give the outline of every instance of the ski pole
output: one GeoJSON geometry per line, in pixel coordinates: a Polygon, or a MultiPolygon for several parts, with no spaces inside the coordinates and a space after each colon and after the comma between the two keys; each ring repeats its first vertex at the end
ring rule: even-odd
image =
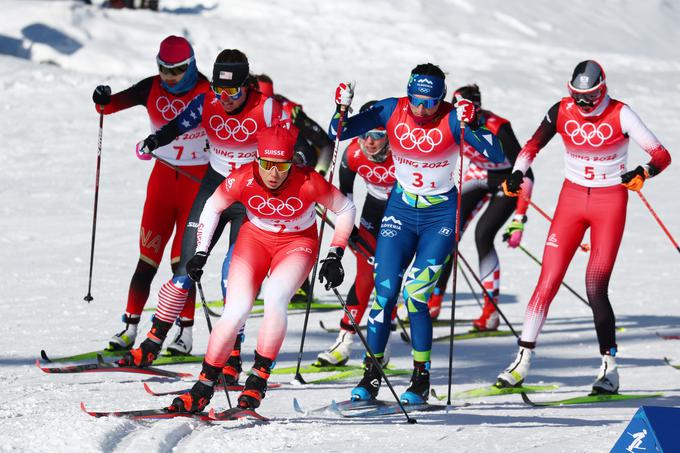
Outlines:
{"type": "MultiPolygon", "coordinates": [[[[585,304],[590,306],[590,304],[584,297],[579,294],[571,287],[562,280],[561,285],[563,286],[585,304]]],[[[535,262],[541,266],[542,266],[542,261],[540,260],[530,252],[526,248],[520,244],[519,247],[521,250],[535,262]]]]}
{"type": "Polygon", "coordinates": [[[680,252],[680,247],[669,231],[651,206],[644,195],[643,195],[641,191],[637,191],[637,193],[644,204],[672,243],[675,248],[680,252]]]}
{"type": "MultiPolygon", "coordinates": [[[[538,213],[551,223],[553,222],[553,218],[549,215],[543,210],[534,203],[533,201],[526,197],[522,196],[524,200],[528,202],[531,207],[535,209],[538,213]]],[[[579,245],[582,251],[587,252],[590,250],[590,245],[586,243],[583,243],[579,245]]]]}
{"type": "Polygon", "coordinates": [[[93,268],[94,249],[95,245],[96,226],[98,205],[99,185],[100,175],[102,142],[103,130],[103,121],[104,113],[101,109],[99,120],[98,145],[97,154],[96,173],[95,184],[94,203],[91,240],[90,261],[89,268],[88,289],[84,300],[90,303],[93,299],[91,292],[93,268]]]}
{"type": "Polygon", "coordinates": [[[488,290],[484,287],[482,282],[480,278],[475,274],[470,265],[464,257],[459,251],[458,253],[459,257],[465,266],[466,266],[473,278],[481,288],[483,293],[489,301],[495,308],[498,312],[500,316],[516,338],[519,338],[519,336],[496,302],[494,300],[488,290]]]}
{"type": "Polygon", "coordinates": [[[465,280],[468,286],[476,301],[480,308],[483,308],[483,304],[480,301],[476,291],[474,289],[464,269],[461,267],[460,269],[461,273],[465,280]]]}
{"type": "MultiPolygon", "coordinates": [[[[308,303],[306,309],[300,346],[298,355],[295,375],[294,380],[301,384],[307,384],[301,375],[300,369],[305,340],[313,296],[314,287],[318,268],[319,258],[326,221],[328,209],[324,206],[322,217],[322,222],[320,228],[316,257],[313,269],[310,286],[310,290],[308,294],[308,303]]],[[[338,126],[331,164],[329,171],[328,181],[332,182],[341,138],[342,130],[344,126],[344,120],[347,110],[347,106],[341,105],[338,120],[338,126]]]]}
{"type": "Polygon", "coordinates": [[[183,170],[179,167],[175,165],[160,157],[153,153],[150,154],[160,162],[174,170],[181,175],[191,180],[200,185],[201,183],[201,179],[183,170]]]}
{"type": "MultiPolygon", "coordinates": [[[[209,312],[203,290],[202,285],[200,281],[196,281],[197,288],[200,296],[209,332],[209,334],[212,333],[212,324],[210,318],[209,312]]],[[[220,383],[224,388],[225,393],[230,410],[232,406],[230,399],[229,394],[222,370],[220,370],[219,374],[219,378],[220,383]]]]}
{"type": "Polygon", "coordinates": [[[458,260],[458,255],[457,251],[459,246],[460,234],[460,214],[462,199],[464,154],[463,149],[465,145],[465,131],[466,123],[461,121],[459,154],[460,156],[459,164],[458,187],[456,211],[454,228],[455,246],[452,256],[453,261],[452,292],[452,304],[450,320],[449,361],[447,406],[451,405],[452,378],[453,368],[453,349],[455,317],[456,302],[457,282],[458,260]]]}
{"type": "Polygon", "coordinates": [[[346,305],[346,303],[336,288],[331,289],[336,296],[354,328],[367,353],[374,365],[380,373],[386,384],[387,385],[405,416],[409,424],[413,424],[417,423],[416,419],[409,416],[403,405],[403,404],[397,395],[393,387],[383,369],[382,366],[370,348],[366,339],[356,323],[350,311],[346,305]]]}

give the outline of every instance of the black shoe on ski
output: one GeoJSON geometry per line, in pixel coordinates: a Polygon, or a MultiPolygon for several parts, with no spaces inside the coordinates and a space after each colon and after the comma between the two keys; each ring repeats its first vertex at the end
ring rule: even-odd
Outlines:
{"type": "MultiPolygon", "coordinates": [[[[363,377],[357,386],[351,391],[351,399],[356,401],[361,400],[366,401],[376,399],[380,388],[382,377],[379,370],[375,365],[372,360],[368,359],[366,361],[366,366],[363,377]]],[[[378,358],[378,362],[382,363],[382,358],[378,358]]]]}
{"type": "Polygon", "coordinates": [[[400,397],[401,402],[404,404],[413,405],[424,404],[426,403],[430,393],[430,375],[429,370],[430,366],[430,362],[416,362],[414,365],[414,370],[412,376],[410,385],[404,393],[400,397]]]}
{"type": "Polygon", "coordinates": [[[129,350],[117,363],[120,367],[145,367],[151,365],[158,355],[161,349],[161,344],[156,343],[150,339],[146,339],[141,343],[140,347],[129,350]]]}
{"type": "Polygon", "coordinates": [[[271,368],[273,364],[273,360],[260,355],[256,350],[255,352],[255,361],[252,370],[252,374],[247,378],[244,389],[238,398],[238,406],[243,409],[254,409],[258,408],[266,393],[267,387],[267,380],[271,372],[271,368]]]}
{"type": "Polygon", "coordinates": [[[169,412],[184,412],[195,413],[203,411],[210,401],[214,393],[214,387],[199,381],[194,385],[190,391],[177,397],[172,401],[171,405],[165,409],[169,412]]]}

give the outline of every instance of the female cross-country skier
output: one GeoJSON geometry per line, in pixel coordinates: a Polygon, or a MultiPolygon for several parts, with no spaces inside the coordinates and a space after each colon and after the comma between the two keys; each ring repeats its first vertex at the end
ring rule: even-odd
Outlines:
{"type": "Polygon", "coordinates": [[[340,285],[344,277],[341,259],[354,223],[355,208],[353,203],[312,168],[292,165],[297,128],[287,128],[282,124],[261,131],[258,136],[257,161],[232,172],[207,201],[199,220],[196,253],[186,266],[191,278],[199,281],[221,213],[235,202],[240,202],[245,206],[247,217],[240,230],[233,252],[228,278],[224,312],[212,331],[199,380],[189,392],[176,398],[167,410],[195,412],[203,410],[210,401],[220,374],[235,344],[239,331],[245,323],[264,278],[270,274],[263,291],[264,317],[259,332],[252,371],[238,400],[239,408],[257,408],[266,392],[268,378],[285,336],[287,324],[287,306],[292,296],[309,274],[315,262],[318,245],[315,204],[319,203],[337,214],[336,227],[327,256],[323,261],[318,276],[328,290],[340,285]]]}
{"type": "MultiPolygon", "coordinates": [[[[389,197],[387,208],[381,222],[375,258],[375,279],[376,297],[368,317],[368,343],[373,353],[379,358],[383,357],[390,330],[390,318],[403,282],[404,296],[410,319],[414,365],[411,383],[401,399],[409,404],[418,404],[427,400],[430,390],[429,375],[432,340],[432,322],[428,310],[427,301],[455,244],[455,221],[457,205],[456,170],[462,123],[466,123],[465,136],[466,142],[493,162],[502,162],[505,158],[498,140],[490,131],[477,123],[473,104],[467,100],[460,100],[455,107],[444,100],[446,94],[445,75],[438,66],[428,63],[415,66],[407,83],[407,97],[382,99],[368,110],[347,119],[341,135],[343,139],[354,137],[377,127],[385,127],[394,161],[397,182],[389,197]],[[415,254],[415,259],[409,273],[405,273],[415,254]]],[[[382,376],[370,360],[363,377],[352,393],[352,398],[364,400],[377,398],[382,376]]],[[[335,100],[338,107],[350,105],[353,94],[352,85],[343,83],[337,87],[335,100]]],[[[330,124],[330,136],[335,137],[340,113],[340,107],[330,124]]]]}
{"type": "MultiPolygon", "coordinates": [[[[190,209],[200,187],[197,183],[157,160],[149,177],[140,230],[140,256],[130,283],[126,308],[123,317],[125,328],[109,340],[109,349],[128,349],[134,345],[141,314],[149,296],[151,283],[156,274],[166,246],[175,230],[170,256],[173,273],[179,266],[182,240],[190,209]]],[[[149,77],[118,93],[112,94],[109,86],[97,86],[92,97],[99,111],[107,115],[139,105],[146,107],[153,131],[156,131],[178,116],[196,96],[210,91],[210,82],[197,70],[193,48],[185,38],[177,36],[168,36],[161,43],[156,59],[159,71],[158,75],[149,77]]],[[[205,149],[207,132],[201,127],[176,136],[171,142],[155,149],[154,154],[199,179],[203,178],[208,166],[209,156],[205,149]]],[[[195,300],[195,291],[192,287],[179,319],[180,329],[175,339],[167,348],[171,353],[186,354],[191,353],[195,300]]],[[[152,155],[143,155],[144,159],[150,159],[152,155]]]]}
{"type": "Polygon", "coordinates": [[[557,134],[561,135],[565,148],[565,179],[545,245],[541,273],[536,287],[527,307],[517,357],[498,377],[496,385],[501,387],[520,386],[529,373],[531,354],[548,313],[548,309],[566,272],[568,266],[587,229],[590,228],[591,248],[586,274],[586,292],[592,309],[602,362],[596,379],[592,386],[592,394],[611,394],[619,392],[619,378],[616,361],[615,317],[608,295],[609,282],[624,230],[628,190],[639,191],[647,179],[660,173],[670,164],[671,158],[669,153],[629,106],[608,96],[604,70],[596,61],[588,60],[577,64],[568,85],[569,94],[551,107],[532,137],[523,148],[514,166],[512,175],[503,184],[507,195],[517,195],[525,173],[540,150],[557,134]],[[628,145],[631,138],[652,157],[650,161],[631,170],[627,168],[628,145]]]}

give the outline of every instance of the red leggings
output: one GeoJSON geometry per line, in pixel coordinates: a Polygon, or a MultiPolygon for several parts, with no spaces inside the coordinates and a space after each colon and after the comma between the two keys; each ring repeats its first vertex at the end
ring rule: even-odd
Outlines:
{"type": "MultiPolygon", "coordinates": [[[[183,233],[192,204],[199,188],[199,184],[157,161],[149,177],[140,230],[140,258],[130,285],[126,310],[128,314],[140,315],[149,296],[151,282],[161,261],[167,243],[175,232],[170,256],[172,265],[179,262],[183,233]]],[[[193,175],[200,180],[206,172],[207,165],[181,166],[183,171],[193,175]]],[[[180,316],[184,318],[193,319],[195,302],[194,297],[190,297],[180,316]]]]}
{"type": "Polygon", "coordinates": [[[308,276],[314,264],[318,241],[316,226],[298,233],[270,233],[257,228],[251,222],[245,221],[241,227],[234,248],[229,270],[224,312],[211,333],[205,358],[208,364],[222,368],[234,347],[237,334],[245,323],[261,285],[268,272],[270,276],[263,290],[264,308],[264,316],[259,332],[256,351],[261,355],[272,359],[276,358],[284,339],[287,326],[287,307],[293,295],[308,276]]]}
{"type": "Polygon", "coordinates": [[[526,310],[520,345],[533,347],[545,321],[549,307],[563,279],[569,264],[587,229],[590,228],[591,249],[586,274],[586,284],[587,296],[592,309],[601,355],[616,347],[615,328],[615,317],[608,296],[608,285],[621,241],[625,224],[628,190],[621,185],[599,188],[587,188],[565,180],[545,246],[540,277],[526,310]]]}

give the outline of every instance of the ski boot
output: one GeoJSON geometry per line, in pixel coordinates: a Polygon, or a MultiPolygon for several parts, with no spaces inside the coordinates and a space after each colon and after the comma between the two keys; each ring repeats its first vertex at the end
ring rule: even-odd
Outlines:
{"type": "Polygon", "coordinates": [[[497,331],[500,323],[500,317],[496,308],[492,302],[484,295],[484,302],[482,314],[479,318],[473,321],[473,325],[472,332],[483,331],[497,331]]]}
{"type": "Polygon", "coordinates": [[[430,362],[422,362],[414,361],[414,368],[410,385],[404,393],[400,397],[401,403],[409,405],[418,405],[426,403],[430,392],[430,362]]]}
{"type": "Polygon", "coordinates": [[[192,332],[192,328],[194,323],[194,319],[187,319],[179,318],[176,322],[180,329],[173,341],[167,348],[168,354],[175,356],[185,356],[190,355],[193,343],[192,332]]]}
{"type": "Polygon", "coordinates": [[[107,350],[129,350],[134,344],[136,339],[138,326],[140,319],[140,315],[128,315],[127,313],[122,316],[122,319],[125,324],[125,328],[120,332],[111,337],[107,350]]]}
{"type": "Polygon", "coordinates": [[[117,362],[119,366],[130,366],[143,367],[151,365],[158,355],[161,349],[164,340],[172,325],[171,323],[163,322],[154,317],[152,327],[145,340],[141,343],[139,348],[134,348],[129,351],[117,362]]]}
{"type": "Polygon", "coordinates": [[[185,412],[194,413],[203,411],[210,401],[214,393],[214,385],[221,368],[207,364],[204,360],[202,370],[199,376],[199,381],[194,384],[190,391],[177,397],[172,401],[171,405],[165,409],[169,412],[185,412]]]}
{"type": "Polygon", "coordinates": [[[225,385],[230,386],[238,385],[239,378],[242,371],[241,346],[241,343],[243,339],[243,334],[237,335],[235,346],[222,370],[225,385]]]}
{"type": "Polygon", "coordinates": [[[255,361],[252,370],[252,374],[247,378],[244,389],[238,398],[238,406],[243,409],[255,409],[259,407],[262,400],[265,396],[267,388],[267,379],[269,378],[273,364],[273,360],[262,356],[255,350],[255,361]]]}
{"type": "Polygon", "coordinates": [[[432,320],[436,320],[440,314],[442,306],[443,297],[444,295],[442,291],[440,294],[440,289],[436,287],[431,294],[428,300],[428,308],[430,316],[432,320]]]}
{"type": "Polygon", "coordinates": [[[319,354],[315,365],[322,366],[342,366],[346,364],[350,357],[352,343],[357,333],[341,328],[335,343],[326,351],[319,354]]]}
{"type": "Polygon", "coordinates": [[[618,367],[616,363],[615,358],[613,355],[606,354],[602,356],[602,363],[597,377],[592,386],[592,390],[590,395],[617,394],[619,389],[619,380],[618,367]]]}
{"type": "Polygon", "coordinates": [[[515,360],[503,372],[498,375],[496,383],[494,385],[498,388],[502,388],[521,387],[530,369],[532,349],[522,346],[520,347],[515,360]]]}
{"type": "MultiPolygon", "coordinates": [[[[364,374],[360,382],[351,392],[351,399],[354,401],[364,400],[364,401],[376,399],[380,388],[382,377],[379,370],[375,365],[373,361],[370,357],[365,357],[365,367],[364,374]]],[[[382,357],[377,357],[380,366],[382,366],[382,357]]]]}

